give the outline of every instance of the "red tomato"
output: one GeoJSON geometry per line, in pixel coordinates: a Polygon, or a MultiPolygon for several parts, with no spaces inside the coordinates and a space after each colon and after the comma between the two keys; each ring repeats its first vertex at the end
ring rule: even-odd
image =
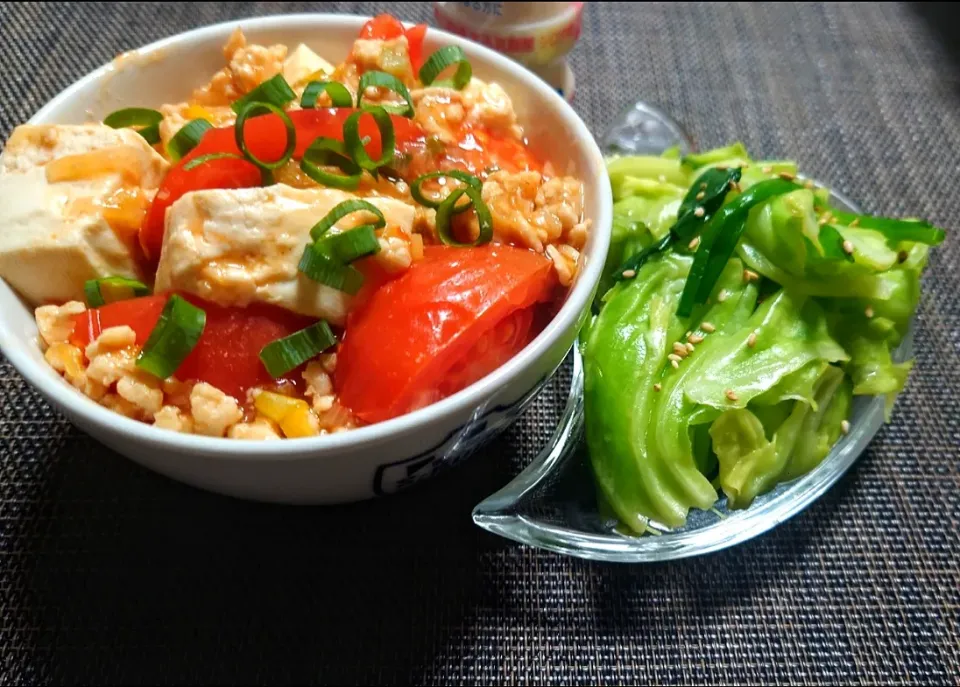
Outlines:
{"type": "Polygon", "coordinates": [[[389,40],[406,35],[411,63],[415,73],[422,65],[423,44],[427,28],[426,24],[418,24],[408,29],[404,28],[403,24],[396,18],[388,14],[380,14],[369,21],[362,28],[358,38],[367,39],[389,40]]]}
{"type": "Polygon", "coordinates": [[[155,295],[119,301],[94,309],[89,309],[74,317],[74,329],[69,342],[83,349],[92,341],[99,337],[103,330],[112,327],[124,325],[130,326],[137,333],[137,344],[142,346],[146,341],[160,316],[167,299],[167,295],[155,295]]]}
{"type": "MultiPolygon", "coordinates": [[[[158,260],[162,245],[167,208],[187,192],[200,189],[253,187],[261,184],[260,170],[248,161],[229,158],[211,160],[188,171],[183,169],[188,162],[200,156],[215,153],[241,154],[235,139],[235,127],[229,126],[207,131],[197,146],[168,172],[146,216],[139,236],[141,245],[147,258],[154,262],[158,260]]],[[[342,141],[343,122],[357,110],[353,108],[294,110],[288,113],[296,131],[296,145],[293,157],[300,158],[308,146],[318,137],[325,136],[342,141]]],[[[277,160],[282,156],[286,141],[286,132],[282,121],[277,115],[270,114],[250,118],[244,128],[245,140],[249,151],[258,158],[265,161],[277,160]]],[[[390,116],[394,127],[397,151],[402,152],[412,143],[424,135],[417,126],[405,117],[390,116]]],[[[381,145],[379,131],[371,115],[360,118],[358,132],[361,138],[371,138],[364,148],[375,160],[381,156],[381,145]]]]}
{"type": "MultiPolygon", "coordinates": [[[[243,308],[218,306],[191,295],[183,296],[206,312],[206,324],[198,343],[174,375],[182,381],[194,380],[207,382],[243,402],[247,389],[270,384],[275,381],[267,372],[259,358],[260,351],[267,344],[312,324],[315,320],[268,305],[256,304],[243,308]]],[[[154,327],[169,296],[165,294],[120,301],[87,311],[75,317],[75,326],[70,342],[83,348],[106,328],[123,325],[129,326],[136,332],[138,345],[144,345],[154,327]]],[[[284,377],[299,382],[299,368],[284,377]]]]}
{"type": "Polygon", "coordinates": [[[551,260],[530,251],[503,245],[488,245],[480,248],[426,247],[423,259],[371,295],[368,301],[350,316],[338,358],[335,381],[341,402],[367,423],[382,421],[414,410],[462,389],[502,364],[530,341],[534,306],[551,299],[557,282],[551,260]]]}
{"type": "Polygon", "coordinates": [[[363,39],[374,39],[387,40],[404,35],[404,28],[401,22],[396,18],[389,14],[384,13],[376,16],[367,22],[362,28],[359,37],[363,39]]]}

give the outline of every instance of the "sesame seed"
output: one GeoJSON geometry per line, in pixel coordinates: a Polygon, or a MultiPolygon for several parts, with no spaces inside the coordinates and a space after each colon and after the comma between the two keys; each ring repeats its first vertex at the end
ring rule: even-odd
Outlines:
{"type": "Polygon", "coordinates": [[[667,180],[666,176],[662,174],[661,173],[658,177],[658,181],[661,183],[665,183],[667,180]]]}
{"type": "Polygon", "coordinates": [[[849,240],[843,240],[842,247],[843,251],[849,255],[853,254],[854,250],[854,244],[849,240]]]}
{"type": "Polygon", "coordinates": [[[724,289],[718,293],[717,297],[717,301],[722,303],[726,300],[728,296],[728,292],[724,289]]]}
{"type": "Polygon", "coordinates": [[[841,429],[844,434],[848,434],[850,430],[850,425],[849,421],[845,420],[844,419],[841,423],[841,429]]]}
{"type": "Polygon", "coordinates": [[[770,174],[772,171],[772,167],[768,165],[761,167],[761,169],[762,173],[766,174],[770,174]]]}
{"type": "Polygon", "coordinates": [[[737,402],[738,398],[737,394],[731,389],[727,389],[725,392],[725,395],[728,400],[732,402],[737,402]]]}
{"type": "Polygon", "coordinates": [[[701,190],[705,190],[707,187],[707,182],[701,182],[699,187],[701,190]]]}
{"type": "Polygon", "coordinates": [[[860,222],[860,218],[855,218],[849,225],[851,228],[859,226],[860,222]]]}
{"type": "Polygon", "coordinates": [[[705,321],[701,323],[700,328],[708,333],[712,333],[716,331],[715,326],[709,322],[705,321]]]}
{"type": "Polygon", "coordinates": [[[693,343],[688,342],[686,345],[686,348],[688,352],[692,353],[695,351],[695,347],[693,343]]]}
{"type": "Polygon", "coordinates": [[[703,191],[699,191],[696,196],[696,200],[703,200],[705,197],[705,192],[703,191]]]}
{"type": "Polygon", "coordinates": [[[623,278],[628,279],[634,278],[636,275],[636,271],[632,269],[627,269],[622,272],[622,274],[623,278]]]}
{"type": "Polygon", "coordinates": [[[691,344],[696,344],[701,343],[704,339],[703,335],[696,334],[688,335],[688,339],[691,344]]]}
{"type": "Polygon", "coordinates": [[[688,244],[688,248],[691,250],[696,250],[699,245],[701,240],[699,236],[693,238],[688,244]]]}
{"type": "Polygon", "coordinates": [[[778,174],[779,177],[787,181],[791,181],[795,180],[796,176],[792,174],[787,172],[783,172],[778,174]]]}
{"type": "Polygon", "coordinates": [[[692,335],[692,331],[687,331],[684,336],[684,338],[690,339],[688,338],[692,335]]]}
{"type": "Polygon", "coordinates": [[[715,168],[716,169],[720,171],[725,171],[729,169],[729,166],[725,165],[716,165],[715,168]]]}
{"type": "Polygon", "coordinates": [[[699,218],[701,218],[705,215],[705,211],[703,207],[697,207],[694,211],[694,215],[699,218]]]}
{"type": "Polygon", "coordinates": [[[682,360],[681,356],[672,353],[668,355],[668,359],[672,361],[670,362],[678,363],[682,360]]]}
{"type": "Polygon", "coordinates": [[[679,369],[679,362],[676,360],[671,360],[671,364],[674,369],[679,369]]]}
{"type": "Polygon", "coordinates": [[[685,357],[688,353],[688,351],[684,344],[679,342],[674,342],[673,346],[673,350],[675,354],[679,355],[681,358],[685,357]]]}
{"type": "Polygon", "coordinates": [[[662,387],[663,386],[659,383],[655,383],[653,386],[653,390],[656,392],[657,392],[661,391],[662,387]]]}
{"type": "Polygon", "coordinates": [[[759,279],[759,275],[755,272],[746,268],[743,272],[743,279],[746,281],[756,281],[759,279]]]}
{"type": "Polygon", "coordinates": [[[818,224],[819,226],[823,226],[827,224],[827,218],[825,217],[820,217],[818,220],[818,224]]]}
{"type": "Polygon", "coordinates": [[[756,345],[757,337],[756,332],[751,332],[747,340],[747,346],[752,348],[756,345]]]}
{"type": "Polygon", "coordinates": [[[871,306],[867,306],[864,311],[867,318],[872,318],[874,315],[874,311],[872,307],[871,306]]]}

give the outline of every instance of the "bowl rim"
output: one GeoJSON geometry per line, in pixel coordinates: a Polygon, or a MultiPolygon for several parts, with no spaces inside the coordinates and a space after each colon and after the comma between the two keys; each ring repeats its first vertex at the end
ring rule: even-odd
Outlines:
{"type": "MultiPolygon", "coordinates": [[[[589,165],[580,175],[587,184],[592,178],[598,198],[599,214],[591,223],[591,244],[584,267],[557,313],[529,344],[506,363],[468,387],[436,403],[389,420],[338,433],[272,442],[245,442],[227,438],[178,433],[132,419],[108,409],[65,384],[62,378],[18,348],[17,339],[5,317],[0,316],[0,350],[27,382],[68,415],[111,435],[118,435],[136,444],[213,457],[237,459],[304,459],[318,452],[333,452],[383,443],[474,407],[525,371],[554,346],[563,332],[574,325],[589,306],[609,248],[612,193],[607,179],[603,155],[584,121],[558,93],[523,66],[478,43],[430,26],[427,40],[462,46],[469,55],[487,63],[496,70],[507,72],[548,102],[575,132],[579,145],[585,146],[589,165]]],[[[235,19],[192,29],[122,53],[145,58],[165,56],[168,51],[187,44],[223,39],[238,26],[250,31],[309,25],[358,30],[371,17],[357,14],[299,13],[235,19]]],[[[100,81],[116,70],[115,58],[67,86],[25,122],[34,124],[47,118],[89,84],[100,81]]]]}

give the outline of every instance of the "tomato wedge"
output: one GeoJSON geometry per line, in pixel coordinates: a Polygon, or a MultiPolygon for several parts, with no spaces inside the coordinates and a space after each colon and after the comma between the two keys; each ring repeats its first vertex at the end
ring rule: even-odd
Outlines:
{"type": "MultiPolygon", "coordinates": [[[[208,130],[197,146],[168,172],[146,216],[139,235],[141,246],[148,259],[155,263],[159,258],[162,245],[167,208],[187,192],[204,189],[253,187],[262,184],[259,168],[247,160],[223,158],[208,161],[190,170],[184,170],[186,164],[200,156],[215,153],[241,154],[236,144],[234,126],[208,130]]],[[[288,112],[296,132],[296,146],[293,157],[299,159],[316,137],[325,136],[342,141],[343,122],[357,110],[353,108],[302,109],[288,112]]],[[[261,160],[269,161],[281,158],[286,142],[286,132],[282,121],[277,115],[269,114],[250,118],[244,129],[246,144],[251,153],[261,160]]],[[[414,142],[423,139],[423,132],[406,117],[391,116],[395,134],[397,151],[403,152],[414,142]]],[[[370,137],[365,149],[375,160],[381,156],[380,132],[371,116],[362,116],[358,128],[361,139],[370,137]]]]}
{"type": "Polygon", "coordinates": [[[379,422],[414,410],[458,391],[494,370],[526,345],[532,338],[535,305],[550,300],[557,283],[551,260],[525,249],[489,244],[480,248],[426,247],[424,257],[401,276],[374,292],[363,306],[349,317],[334,379],[341,403],[366,422],[379,422]]]}
{"type": "Polygon", "coordinates": [[[418,24],[406,29],[398,19],[388,14],[380,14],[367,22],[362,28],[358,38],[388,40],[402,36],[406,36],[411,64],[415,73],[422,65],[423,44],[427,28],[427,24],[418,24]]]}
{"type": "MultiPolygon", "coordinates": [[[[243,402],[248,389],[272,384],[276,381],[268,374],[259,358],[260,350],[268,343],[312,324],[315,320],[268,305],[254,304],[244,308],[220,306],[187,294],[180,294],[206,312],[206,326],[196,346],[174,375],[182,381],[194,380],[207,382],[243,402]]],[[[75,317],[75,326],[70,342],[82,348],[98,337],[103,330],[115,326],[128,325],[135,331],[138,346],[145,343],[154,327],[168,298],[168,293],[117,302],[89,310],[75,317]]],[[[285,378],[297,383],[300,369],[288,373],[285,378]]]]}

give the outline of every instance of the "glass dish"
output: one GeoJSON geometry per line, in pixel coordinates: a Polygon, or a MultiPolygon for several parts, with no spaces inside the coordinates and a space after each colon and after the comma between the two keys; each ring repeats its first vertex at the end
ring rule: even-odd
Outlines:
{"type": "MultiPolygon", "coordinates": [[[[665,561],[714,552],[742,543],[774,528],[814,502],[850,468],[883,424],[885,400],[881,397],[856,397],[852,408],[851,431],[841,439],[818,467],[800,478],[782,484],[754,501],[746,510],[727,510],[725,498],[719,499],[711,511],[692,510],[684,527],[672,530],[659,525],[657,534],[633,535],[619,532],[616,521],[598,510],[594,482],[583,438],[583,372],[579,349],[573,347],[573,373],[568,402],[554,435],[530,465],[506,486],[474,507],[473,521],[482,528],[515,541],[580,558],[629,563],[665,561]]],[[[602,142],[608,153],[657,154],[676,144],[686,153],[694,148],[681,127],[656,108],[640,102],[623,115],[602,142]]],[[[833,191],[832,202],[840,208],[859,213],[856,204],[833,191]]],[[[898,349],[896,358],[904,360],[912,355],[912,331],[898,349]]]]}

